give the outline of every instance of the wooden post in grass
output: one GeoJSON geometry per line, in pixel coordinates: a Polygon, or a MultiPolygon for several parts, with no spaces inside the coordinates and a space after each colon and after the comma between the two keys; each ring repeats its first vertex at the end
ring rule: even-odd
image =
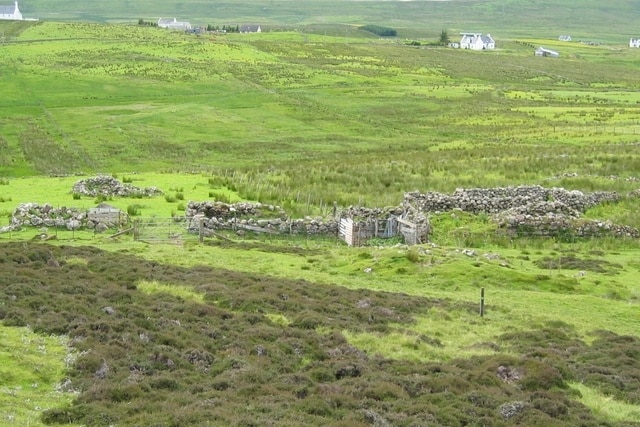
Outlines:
{"type": "Polygon", "coordinates": [[[199,223],[199,243],[201,243],[202,245],[204,238],[204,218],[200,218],[199,223]]]}
{"type": "Polygon", "coordinates": [[[484,288],[485,287],[481,288],[480,309],[480,316],[483,317],[484,315],[484,288]]]}

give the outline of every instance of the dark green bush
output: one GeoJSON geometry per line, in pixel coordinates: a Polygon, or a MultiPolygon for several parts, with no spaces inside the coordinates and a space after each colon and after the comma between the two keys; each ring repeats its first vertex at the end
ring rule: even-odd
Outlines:
{"type": "Polygon", "coordinates": [[[387,27],[375,25],[366,25],[359,27],[359,29],[375,34],[382,37],[395,37],[397,34],[397,30],[387,27]]]}

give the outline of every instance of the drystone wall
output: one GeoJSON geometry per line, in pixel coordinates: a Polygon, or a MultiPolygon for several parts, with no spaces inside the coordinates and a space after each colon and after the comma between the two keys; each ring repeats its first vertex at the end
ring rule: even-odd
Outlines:
{"type": "Polygon", "coordinates": [[[278,206],[255,203],[240,202],[231,204],[220,202],[202,202],[190,201],[186,207],[185,214],[190,231],[196,231],[200,226],[200,221],[206,230],[220,230],[224,229],[243,230],[270,231],[276,233],[303,234],[338,234],[339,221],[335,219],[329,219],[317,217],[308,217],[297,219],[289,218],[284,211],[278,206]]]}
{"type": "MultiPolygon", "coordinates": [[[[201,220],[204,227],[211,230],[220,229],[247,229],[258,228],[265,231],[294,234],[321,234],[338,235],[340,218],[352,218],[356,224],[364,225],[376,220],[386,220],[392,215],[401,216],[407,212],[400,206],[381,208],[371,208],[351,206],[341,210],[328,217],[309,217],[292,219],[279,206],[267,205],[256,203],[240,203],[228,204],[221,202],[200,202],[190,201],[185,211],[185,216],[189,224],[189,228],[195,231],[201,220]]],[[[421,224],[428,224],[427,216],[418,212],[413,212],[410,219],[421,224]]],[[[429,229],[426,225],[420,229],[429,229]]]]}
{"type": "Polygon", "coordinates": [[[63,207],[56,208],[49,204],[27,203],[22,203],[14,211],[12,215],[10,225],[2,228],[0,230],[5,232],[18,230],[25,226],[55,228],[60,229],[75,230],[83,228],[94,230],[101,232],[111,228],[120,226],[119,221],[108,222],[102,221],[94,221],[89,218],[89,211],[83,209],[63,207]]]}
{"type": "Polygon", "coordinates": [[[417,209],[424,212],[445,212],[458,209],[475,214],[485,213],[490,214],[496,214],[520,206],[526,206],[541,202],[560,202],[579,212],[584,212],[589,208],[605,202],[617,202],[621,197],[617,192],[596,192],[587,194],[576,190],[566,190],[562,188],[546,188],[539,186],[519,186],[511,187],[456,189],[452,194],[446,194],[435,192],[422,193],[418,192],[409,192],[404,195],[403,206],[417,209]]]}
{"type": "MultiPolygon", "coordinates": [[[[176,218],[177,221],[186,221],[191,232],[199,230],[201,222],[206,230],[230,229],[237,230],[250,230],[294,234],[321,234],[338,235],[340,218],[350,218],[360,224],[388,218],[391,214],[413,222],[425,233],[429,231],[429,214],[459,210],[475,214],[486,213],[496,222],[501,230],[509,234],[518,235],[561,236],[590,237],[595,236],[640,237],[637,229],[604,221],[583,219],[583,212],[597,204],[617,202],[622,197],[616,192],[602,192],[586,193],[558,188],[546,188],[539,186],[517,186],[519,187],[458,189],[451,194],[410,192],[405,194],[402,205],[382,208],[349,207],[335,212],[328,217],[309,217],[292,219],[278,206],[256,203],[189,202],[183,218],[176,218]]],[[[73,208],[55,208],[49,204],[23,203],[14,212],[9,226],[0,228],[0,232],[15,230],[25,226],[66,228],[70,230],[85,228],[101,231],[121,224],[104,224],[91,221],[87,211],[73,208]]],[[[99,176],[91,179],[80,181],[74,185],[73,191],[94,196],[99,194],[119,196],[143,194],[136,187],[124,185],[110,176],[99,176]]],[[[144,190],[146,195],[161,194],[160,190],[151,187],[144,190]]],[[[640,189],[630,193],[628,197],[640,197],[640,189]]]]}
{"type": "Polygon", "coordinates": [[[584,219],[582,215],[588,209],[599,204],[617,202],[622,198],[617,192],[596,192],[587,194],[575,190],[571,191],[560,188],[546,188],[539,186],[517,186],[519,187],[458,189],[451,194],[446,194],[435,192],[424,193],[414,192],[406,193],[403,202],[406,209],[412,208],[421,212],[446,212],[457,209],[475,214],[485,213],[491,215],[501,229],[509,234],[517,235],[591,237],[602,236],[627,237],[640,237],[639,231],[632,227],[614,224],[610,222],[584,219]]]}

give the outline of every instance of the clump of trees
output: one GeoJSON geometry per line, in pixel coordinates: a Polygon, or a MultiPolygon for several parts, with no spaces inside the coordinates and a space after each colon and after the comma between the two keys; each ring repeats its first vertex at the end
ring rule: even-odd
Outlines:
{"type": "Polygon", "coordinates": [[[415,46],[421,46],[425,45],[428,46],[449,46],[450,40],[447,30],[442,30],[437,42],[422,42],[415,40],[406,40],[405,43],[406,45],[415,46]]]}
{"type": "Polygon", "coordinates": [[[148,26],[155,27],[157,26],[157,22],[153,21],[146,21],[142,18],[141,17],[138,21],[138,25],[141,26],[148,26]]]}
{"type": "Polygon", "coordinates": [[[392,28],[375,25],[365,25],[358,28],[360,29],[375,34],[382,37],[394,37],[397,35],[397,31],[392,28]]]}
{"type": "Polygon", "coordinates": [[[234,26],[228,25],[223,25],[222,27],[209,24],[208,26],[207,24],[207,31],[212,32],[216,32],[235,33],[239,33],[240,31],[239,25],[234,26]]]}
{"type": "Polygon", "coordinates": [[[447,30],[442,30],[439,40],[439,44],[443,46],[447,46],[450,42],[450,39],[448,35],[447,30]]]}

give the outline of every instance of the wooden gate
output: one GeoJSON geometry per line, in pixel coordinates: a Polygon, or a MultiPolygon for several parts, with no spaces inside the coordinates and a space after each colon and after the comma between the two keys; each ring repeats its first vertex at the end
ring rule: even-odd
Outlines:
{"type": "Polygon", "coordinates": [[[196,241],[200,238],[198,232],[190,232],[186,222],[182,221],[177,221],[173,218],[138,218],[133,223],[133,232],[134,240],[138,241],[142,241],[150,243],[168,243],[181,244],[187,240],[192,240],[196,241]]]}

